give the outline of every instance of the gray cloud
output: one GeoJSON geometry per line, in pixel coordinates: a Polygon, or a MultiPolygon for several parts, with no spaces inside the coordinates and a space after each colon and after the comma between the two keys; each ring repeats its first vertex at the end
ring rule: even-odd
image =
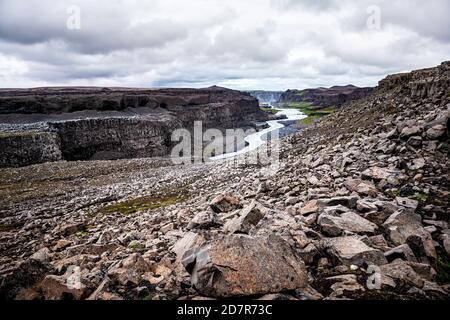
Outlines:
{"type": "Polygon", "coordinates": [[[78,0],[0,0],[0,78],[3,86],[80,85],[153,86],[178,86],[201,87],[216,84],[241,89],[259,88],[266,89],[300,88],[340,84],[373,85],[387,74],[435,65],[450,58],[450,26],[447,16],[450,11],[450,3],[446,0],[424,1],[414,0],[362,0],[357,2],[348,0],[307,1],[283,0],[224,0],[102,0],[98,1],[78,0]],[[367,8],[375,3],[381,10],[381,30],[370,30],[365,26],[368,18],[367,8]],[[68,16],[67,8],[74,4],[81,8],[81,30],[69,30],[66,26],[68,16]]]}

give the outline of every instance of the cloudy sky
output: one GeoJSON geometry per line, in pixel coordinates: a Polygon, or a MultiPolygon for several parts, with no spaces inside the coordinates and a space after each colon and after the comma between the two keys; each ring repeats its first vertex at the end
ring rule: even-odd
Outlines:
{"type": "Polygon", "coordinates": [[[239,89],[270,89],[275,90],[349,84],[372,86],[387,74],[433,66],[450,59],[450,0],[322,0],[85,0],[0,0],[0,87],[29,87],[55,85],[80,85],[154,87],[206,87],[214,84],[239,89]]]}

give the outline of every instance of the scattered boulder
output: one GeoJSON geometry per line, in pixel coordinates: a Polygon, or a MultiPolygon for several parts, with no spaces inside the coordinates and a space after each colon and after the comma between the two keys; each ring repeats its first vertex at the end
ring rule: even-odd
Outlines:
{"type": "Polygon", "coordinates": [[[314,200],[310,201],[298,211],[302,215],[307,215],[318,212],[319,208],[318,203],[317,205],[317,200],[314,200]]]}
{"type": "Polygon", "coordinates": [[[230,235],[209,244],[186,253],[183,259],[183,264],[191,276],[192,285],[203,295],[224,298],[273,293],[300,288],[307,285],[307,278],[305,266],[303,262],[283,239],[277,236],[255,238],[243,235],[230,235]]]}
{"type": "Polygon", "coordinates": [[[46,276],[42,282],[38,286],[38,290],[42,292],[46,300],[80,300],[85,298],[90,294],[89,289],[86,285],[81,282],[81,279],[77,279],[78,275],[74,273],[69,272],[62,276],[50,275],[46,276]]]}
{"type": "Polygon", "coordinates": [[[223,194],[225,195],[220,195],[216,197],[211,201],[210,206],[212,210],[216,213],[220,213],[229,212],[238,209],[242,207],[239,198],[233,195],[229,194],[223,194]]]}
{"type": "Polygon", "coordinates": [[[224,231],[230,233],[248,233],[252,228],[256,226],[269,210],[254,200],[251,204],[243,209],[239,217],[233,219],[228,221],[224,226],[224,231]]]}
{"type": "Polygon", "coordinates": [[[420,203],[416,200],[411,199],[402,197],[398,197],[397,196],[396,201],[398,205],[412,210],[416,210],[419,204],[420,203]]]}
{"type": "Polygon", "coordinates": [[[431,259],[434,261],[437,259],[437,255],[431,234],[423,228],[418,228],[413,234],[409,235],[406,241],[407,243],[418,258],[419,257],[422,261],[424,258],[431,259]]]}
{"type": "Polygon", "coordinates": [[[386,277],[390,279],[396,283],[396,285],[403,284],[411,285],[420,288],[424,285],[424,280],[415,271],[408,263],[400,259],[398,259],[390,263],[380,266],[381,274],[382,277],[386,277]]]}
{"type": "Polygon", "coordinates": [[[188,230],[197,229],[206,229],[220,225],[220,221],[215,212],[211,210],[206,210],[208,211],[203,211],[196,214],[194,217],[189,223],[187,227],[188,230]]]}
{"type": "Polygon", "coordinates": [[[30,255],[30,259],[42,262],[48,262],[50,255],[50,251],[46,246],[35,253],[31,256],[30,255]]]}
{"type": "Polygon", "coordinates": [[[436,125],[431,128],[427,130],[426,135],[428,139],[433,140],[437,140],[439,139],[446,134],[446,127],[443,125],[439,125],[441,124],[437,125],[436,125]]]}
{"type": "Polygon", "coordinates": [[[361,217],[353,212],[346,212],[339,216],[335,216],[323,214],[318,217],[317,223],[321,228],[322,232],[328,235],[333,236],[338,236],[347,231],[359,234],[374,234],[378,227],[373,223],[361,217]]]}
{"type": "Polygon", "coordinates": [[[376,197],[378,193],[378,191],[374,184],[370,182],[357,179],[348,178],[344,183],[345,187],[350,191],[352,192],[356,192],[361,195],[364,196],[376,197]]]}
{"type": "Polygon", "coordinates": [[[390,241],[397,246],[404,244],[409,236],[414,234],[419,228],[422,228],[422,219],[420,215],[414,213],[409,210],[399,210],[393,214],[387,219],[383,225],[390,241]]]}
{"type": "Polygon", "coordinates": [[[343,237],[328,239],[326,240],[325,245],[330,256],[339,263],[349,266],[353,265],[362,266],[365,264],[370,265],[382,265],[388,263],[383,253],[379,250],[370,247],[356,237],[349,236],[347,237],[343,237]]]}
{"type": "Polygon", "coordinates": [[[193,248],[200,246],[204,243],[205,240],[203,236],[200,234],[192,232],[188,232],[182,237],[184,238],[179,239],[172,248],[172,250],[177,256],[177,261],[179,261],[180,262],[183,257],[185,253],[193,248]]]}
{"type": "Polygon", "coordinates": [[[326,199],[319,199],[317,203],[320,207],[326,207],[342,205],[342,206],[350,208],[355,208],[357,203],[358,197],[350,196],[347,196],[343,197],[337,197],[326,199]]]}
{"type": "Polygon", "coordinates": [[[417,260],[413,252],[409,246],[408,244],[404,244],[385,252],[385,256],[389,262],[396,261],[394,260],[401,259],[406,261],[410,261],[417,262],[417,260]]]}

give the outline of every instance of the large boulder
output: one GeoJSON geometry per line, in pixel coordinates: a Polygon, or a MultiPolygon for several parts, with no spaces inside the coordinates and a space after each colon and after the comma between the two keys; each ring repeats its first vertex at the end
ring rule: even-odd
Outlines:
{"type": "Polygon", "coordinates": [[[260,237],[256,238],[244,235],[230,235],[206,245],[186,252],[182,262],[186,269],[190,273],[192,285],[203,295],[222,298],[248,296],[271,293],[276,293],[288,290],[293,290],[307,285],[307,276],[304,263],[287,242],[278,236],[260,237]]]}

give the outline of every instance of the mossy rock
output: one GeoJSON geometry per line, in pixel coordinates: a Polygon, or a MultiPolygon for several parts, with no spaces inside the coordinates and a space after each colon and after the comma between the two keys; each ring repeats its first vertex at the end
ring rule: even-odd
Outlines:
{"type": "Polygon", "coordinates": [[[185,196],[169,196],[165,197],[142,197],[118,203],[104,207],[98,210],[96,214],[107,214],[120,213],[124,215],[131,215],[139,212],[148,211],[156,209],[173,205],[185,200],[185,196]]]}

